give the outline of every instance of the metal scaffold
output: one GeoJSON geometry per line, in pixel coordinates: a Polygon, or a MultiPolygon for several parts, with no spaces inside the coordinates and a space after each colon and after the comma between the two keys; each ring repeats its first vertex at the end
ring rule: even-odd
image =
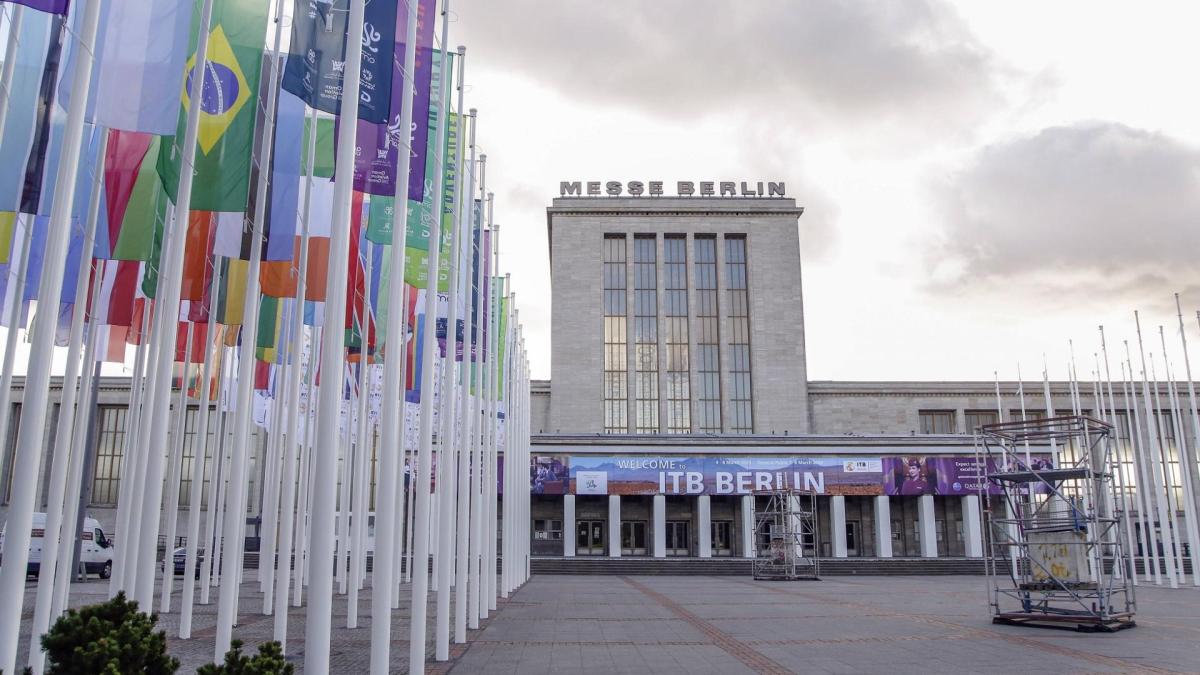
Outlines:
{"type": "Polygon", "coordinates": [[[1113,426],[1086,416],[1076,415],[983,426],[976,438],[977,459],[985,479],[979,483],[985,518],[985,560],[994,623],[1108,632],[1133,627],[1136,607],[1129,554],[1126,549],[1115,476],[1113,426]]]}
{"type": "Polygon", "coordinates": [[[817,554],[819,547],[816,492],[786,488],[755,493],[769,497],[766,508],[756,512],[755,533],[758,546],[753,568],[754,579],[779,580],[819,579],[819,566],[817,554]]]}

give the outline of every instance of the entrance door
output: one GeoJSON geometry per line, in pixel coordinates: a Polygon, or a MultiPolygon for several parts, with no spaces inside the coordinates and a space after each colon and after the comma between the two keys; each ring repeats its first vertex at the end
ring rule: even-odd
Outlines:
{"type": "Polygon", "coordinates": [[[686,556],[690,555],[690,521],[666,521],[666,555],[671,556],[686,556]]]}
{"type": "Polygon", "coordinates": [[[621,537],[622,555],[643,556],[647,555],[647,545],[646,541],[647,521],[622,521],[621,528],[621,537]]]}
{"type": "Polygon", "coordinates": [[[712,521],[712,556],[732,556],[733,525],[732,521],[712,521]]]}
{"type": "Polygon", "coordinates": [[[847,521],[846,526],[846,537],[847,555],[851,557],[855,557],[859,555],[859,539],[861,527],[860,521],[847,521]]]}
{"type": "Polygon", "coordinates": [[[605,534],[605,522],[600,520],[591,521],[577,521],[577,549],[576,554],[581,556],[590,555],[604,555],[605,534]]]}

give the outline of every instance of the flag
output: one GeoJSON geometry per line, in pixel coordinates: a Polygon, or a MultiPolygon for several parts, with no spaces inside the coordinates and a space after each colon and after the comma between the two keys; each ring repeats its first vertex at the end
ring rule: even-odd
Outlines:
{"type": "MultiPolygon", "coordinates": [[[[295,0],[291,38],[282,87],[317,110],[334,114],[339,113],[343,74],[349,0],[295,0]]],[[[362,65],[358,118],[375,123],[382,123],[390,119],[393,83],[393,58],[396,48],[397,2],[368,2],[365,9],[363,34],[361,39],[362,65]]]]}
{"type": "MultiPolygon", "coordinates": [[[[0,156],[7,159],[0,163],[0,210],[14,212],[18,210],[20,203],[20,193],[25,172],[25,163],[33,144],[36,104],[42,79],[44,61],[51,35],[51,18],[45,15],[26,13],[20,27],[19,38],[21,48],[17,50],[9,94],[8,113],[0,145],[0,156]]],[[[15,36],[9,35],[11,41],[15,36]]]]}
{"type": "Polygon", "coordinates": [[[13,236],[15,232],[16,219],[17,213],[10,211],[6,212],[0,212],[0,264],[9,264],[13,245],[13,236]]]}
{"type": "Polygon", "coordinates": [[[42,205],[41,197],[48,157],[53,124],[54,94],[61,57],[65,30],[62,17],[55,16],[51,23],[50,34],[36,100],[33,137],[25,167],[19,202],[19,210],[24,213],[38,214],[42,205]]]}
{"type": "Polygon", "coordinates": [[[292,261],[294,257],[293,239],[297,231],[297,216],[299,205],[299,182],[301,178],[301,156],[307,139],[303,136],[305,129],[305,106],[298,98],[283,91],[279,96],[275,119],[276,126],[272,156],[272,171],[270,184],[270,206],[263,252],[263,261],[292,261]]]}
{"type": "Polygon", "coordinates": [[[211,283],[211,276],[209,272],[211,253],[216,227],[217,214],[212,212],[198,211],[190,211],[184,251],[184,260],[181,285],[181,300],[190,301],[199,305],[204,300],[208,287],[211,283]]]}
{"type": "MultiPolygon", "coordinates": [[[[434,71],[435,52],[432,48],[434,21],[434,0],[418,0],[418,17],[412,125],[407,138],[402,135],[401,124],[403,96],[405,43],[397,41],[390,71],[382,76],[391,78],[390,116],[378,123],[360,119],[356,130],[355,189],[373,194],[393,196],[396,192],[397,156],[399,149],[406,146],[413,149],[408,192],[408,199],[420,201],[425,197],[425,152],[429,127],[424,112],[429,110],[434,71]]],[[[401,11],[396,18],[396,34],[401,41],[407,35],[407,11],[401,11]]],[[[365,75],[363,81],[365,87],[368,79],[365,75]]]]}
{"type": "Polygon", "coordinates": [[[26,6],[36,10],[53,14],[66,15],[69,8],[69,0],[9,0],[12,2],[26,6]]]}
{"type": "MultiPolygon", "coordinates": [[[[194,209],[216,211],[244,211],[247,201],[259,83],[267,20],[267,4],[253,0],[214,0],[204,75],[204,84],[194,169],[196,174],[190,206],[194,209]]],[[[158,170],[168,195],[174,202],[178,185],[181,154],[177,144],[184,136],[189,96],[195,78],[197,38],[193,33],[189,46],[189,53],[175,137],[164,140],[158,158],[158,170]]],[[[194,13],[193,24],[200,25],[194,13]]]]}
{"type": "Polygon", "coordinates": [[[286,300],[261,295],[255,357],[259,361],[270,363],[278,363],[282,327],[285,321],[285,310],[286,300]]]}
{"type": "Polygon", "coordinates": [[[186,0],[106,0],[102,6],[101,26],[103,39],[95,64],[94,111],[89,118],[98,125],[116,129],[169,136],[176,131],[178,106],[174,98],[182,84],[193,15],[193,3],[186,0]]]}
{"type": "Polygon", "coordinates": [[[99,258],[122,260],[150,260],[153,254],[155,230],[165,221],[169,204],[155,170],[160,141],[159,137],[144,133],[110,131],[104,166],[104,188],[107,228],[97,228],[95,256],[99,258]]]}
{"type": "Polygon", "coordinates": [[[136,292],[139,275],[139,263],[132,261],[115,261],[103,265],[98,275],[100,287],[95,307],[91,308],[90,315],[94,321],[103,324],[128,327],[132,326],[134,321],[136,292]]]}

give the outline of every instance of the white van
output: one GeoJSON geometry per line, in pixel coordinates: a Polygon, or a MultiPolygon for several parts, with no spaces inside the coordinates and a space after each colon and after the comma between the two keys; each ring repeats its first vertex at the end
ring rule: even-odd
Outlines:
{"type": "MultiPolygon", "coordinates": [[[[85,517],[83,532],[78,534],[81,541],[81,557],[88,574],[97,574],[105,580],[111,576],[113,555],[113,543],[106,536],[99,522],[93,518],[85,517]]],[[[46,513],[33,513],[33,519],[27,575],[39,575],[46,520],[46,513]]],[[[59,550],[59,562],[69,564],[69,558],[73,553],[73,549],[59,550]]],[[[0,543],[7,528],[7,522],[3,531],[0,531],[0,543]]]]}

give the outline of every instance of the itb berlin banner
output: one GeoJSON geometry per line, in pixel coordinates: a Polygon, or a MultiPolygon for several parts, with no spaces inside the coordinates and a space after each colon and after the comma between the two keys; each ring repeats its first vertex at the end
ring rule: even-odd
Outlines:
{"type": "MultiPolygon", "coordinates": [[[[956,496],[977,494],[984,479],[983,465],[972,455],[929,456],[917,455],[863,457],[859,456],[767,456],[552,455],[532,457],[530,467],[531,491],[536,494],[616,495],[741,495],[787,488],[812,491],[822,495],[933,495],[956,496]]],[[[1034,468],[1049,468],[1050,455],[1039,453],[1034,456],[1034,468]]],[[[991,486],[992,494],[999,494],[999,490],[991,486]]]]}

